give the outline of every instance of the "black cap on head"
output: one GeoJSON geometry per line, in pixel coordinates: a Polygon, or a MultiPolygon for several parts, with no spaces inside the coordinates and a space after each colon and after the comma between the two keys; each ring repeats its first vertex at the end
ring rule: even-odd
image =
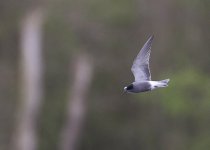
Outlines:
{"type": "Polygon", "coordinates": [[[132,90],[133,88],[133,84],[131,84],[127,86],[127,90],[132,90]]]}

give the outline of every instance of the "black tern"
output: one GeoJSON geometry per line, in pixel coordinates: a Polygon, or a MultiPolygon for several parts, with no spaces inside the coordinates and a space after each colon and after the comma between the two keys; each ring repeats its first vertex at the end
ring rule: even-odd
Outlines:
{"type": "Polygon", "coordinates": [[[149,66],[149,62],[151,50],[152,42],[154,38],[153,34],[152,36],[149,37],[149,38],[140,51],[134,61],[132,66],[131,70],[134,76],[135,80],[133,83],[125,87],[124,88],[124,92],[133,93],[137,93],[149,91],[153,90],[157,88],[167,87],[170,80],[171,79],[167,79],[159,81],[151,81],[151,76],[149,66]]]}

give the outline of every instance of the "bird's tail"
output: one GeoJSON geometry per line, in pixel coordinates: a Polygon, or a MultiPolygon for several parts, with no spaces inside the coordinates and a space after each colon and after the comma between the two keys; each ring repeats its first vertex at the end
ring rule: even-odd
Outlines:
{"type": "Polygon", "coordinates": [[[159,87],[167,87],[168,85],[168,81],[169,83],[170,79],[164,79],[166,80],[157,81],[160,83],[159,87]]]}

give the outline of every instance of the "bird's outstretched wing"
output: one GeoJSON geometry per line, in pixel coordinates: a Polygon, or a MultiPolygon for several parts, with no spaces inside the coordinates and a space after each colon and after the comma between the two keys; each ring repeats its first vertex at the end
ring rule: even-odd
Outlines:
{"type": "Polygon", "coordinates": [[[135,78],[135,81],[139,82],[140,81],[151,80],[151,76],[149,66],[149,60],[151,51],[151,47],[154,36],[152,36],[154,35],[150,36],[146,43],[144,45],[135,59],[132,66],[131,70],[135,78]]]}

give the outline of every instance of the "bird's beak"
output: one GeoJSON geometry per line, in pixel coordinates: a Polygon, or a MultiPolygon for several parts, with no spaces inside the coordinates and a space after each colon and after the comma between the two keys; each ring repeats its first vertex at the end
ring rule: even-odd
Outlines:
{"type": "Polygon", "coordinates": [[[123,95],[127,93],[127,91],[125,89],[122,94],[123,95]]]}

